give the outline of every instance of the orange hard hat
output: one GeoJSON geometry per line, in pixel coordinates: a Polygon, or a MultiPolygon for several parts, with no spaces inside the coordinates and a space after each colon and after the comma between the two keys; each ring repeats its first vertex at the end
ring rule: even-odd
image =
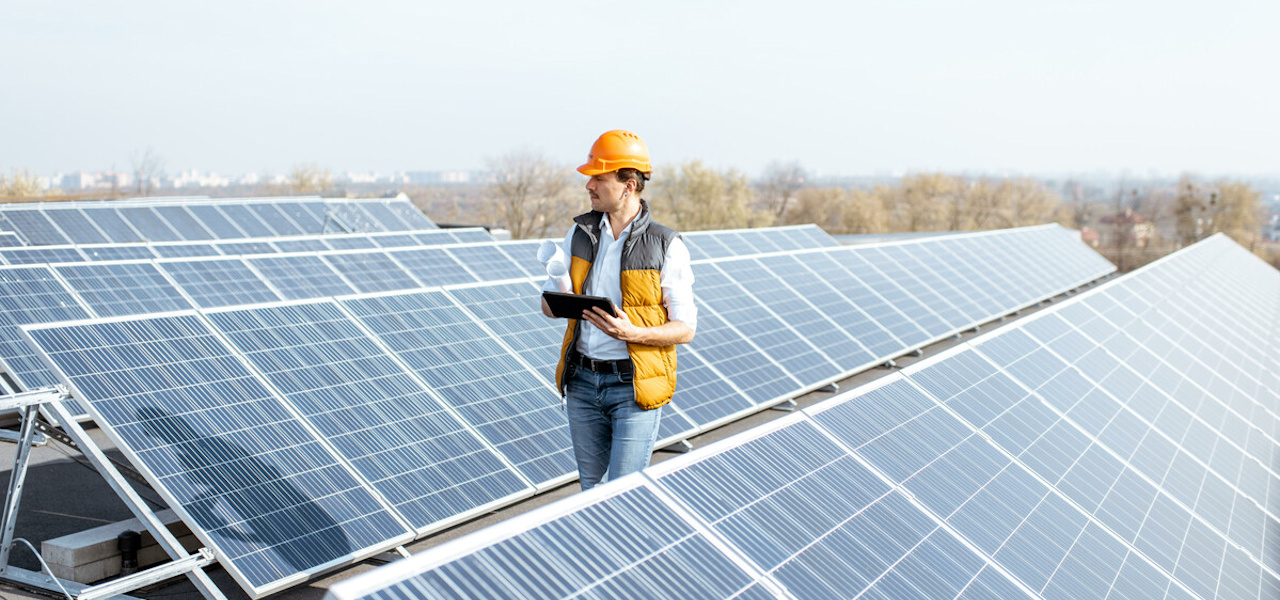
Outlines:
{"type": "Polygon", "coordinates": [[[595,142],[592,147],[586,163],[576,169],[584,175],[592,176],[625,168],[633,168],[647,174],[652,171],[648,150],[642,139],[634,133],[624,130],[612,130],[601,135],[595,142]]]}

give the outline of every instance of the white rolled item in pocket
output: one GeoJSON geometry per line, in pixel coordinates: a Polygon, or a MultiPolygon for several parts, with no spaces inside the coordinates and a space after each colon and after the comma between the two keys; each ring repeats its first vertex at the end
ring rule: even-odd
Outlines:
{"type": "Polygon", "coordinates": [[[537,253],[537,258],[542,264],[547,265],[552,261],[557,260],[563,264],[564,260],[563,251],[559,243],[549,240],[543,240],[539,246],[537,253]]]}
{"type": "Polygon", "coordinates": [[[562,260],[552,260],[546,263],[547,272],[550,280],[553,281],[557,289],[565,293],[572,293],[572,283],[567,270],[562,260]]]}

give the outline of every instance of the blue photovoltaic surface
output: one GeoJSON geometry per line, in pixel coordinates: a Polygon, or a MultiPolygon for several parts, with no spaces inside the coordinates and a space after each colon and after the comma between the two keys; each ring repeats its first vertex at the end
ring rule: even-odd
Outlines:
{"type": "Polygon", "coordinates": [[[377,235],[369,235],[368,238],[375,246],[383,248],[392,248],[413,247],[421,245],[414,236],[406,233],[407,234],[377,235]]]}
{"type": "Polygon", "coordinates": [[[791,233],[792,230],[787,228],[770,228],[758,230],[763,234],[775,245],[782,251],[790,251],[806,249],[812,246],[812,244],[803,242],[791,233]]]}
{"type": "Polygon", "coordinates": [[[212,233],[216,239],[231,239],[248,237],[245,233],[239,228],[215,205],[199,205],[193,204],[187,206],[187,210],[198,219],[205,229],[212,233]]]}
{"type": "Polygon", "coordinates": [[[41,211],[62,231],[71,243],[78,244],[107,243],[111,241],[81,212],[74,208],[60,209],[46,208],[41,211]]]}
{"type": "Polygon", "coordinates": [[[491,285],[462,287],[446,290],[446,294],[454,298],[468,312],[492,331],[497,339],[514,349],[516,353],[533,367],[534,371],[553,384],[564,334],[565,321],[561,319],[551,319],[540,313],[541,291],[539,287],[526,281],[491,285]]]}
{"type": "Polygon", "coordinates": [[[273,246],[270,242],[264,241],[260,241],[250,242],[246,241],[244,242],[216,242],[212,244],[222,255],[231,256],[273,254],[279,253],[279,250],[273,246]]]}
{"type": "Polygon", "coordinates": [[[469,243],[494,242],[493,236],[486,230],[482,229],[464,229],[462,230],[451,230],[450,232],[458,243],[469,243]]]}
{"type": "Polygon", "coordinates": [[[57,272],[98,316],[120,316],[175,311],[193,308],[175,286],[150,262],[131,263],[92,263],[80,265],[62,265],[54,268],[57,272]]]}
{"type": "MultiPolygon", "coordinates": [[[[899,281],[881,271],[866,259],[863,249],[841,248],[826,254],[878,295],[903,314],[919,328],[926,332],[927,336],[923,341],[945,335],[955,329],[929,308],[916,294],[922,286],[914,277],[909,281],[899,281]],[[909,288],[899,284],[907,284],[909,288]]],[[[907,276],[895,265],[885,267],[900,277],[907,276]]],[[[933,295],[935,302],[942,299],[933,295]]],[[[879,262],[888,262],[886,257],[879,262]]],[[[899,334],[900,339],[908,340],[899,334]]]]}
{"type": "Polygon", "coordinates": [[[735,252],[723,244],[718,238],[707,232],[683,235],[682,238],[688,246],[694,259],[707,258],[713,259],[734,256],[735,252]]]}
{"type": "MultiPolygon", "coordinates": [[[[907,345],[898,339],[880,323],[872,319],[862,308],[832,286],[836,283],[819,276],[805,266],[817,254],[808,254],[804,260],[791,255],[784,255],[761,257],[757,259],[765,268],[784,281],[802,297],[810,303],[833,323],[866,348],[872,357],[881,358],[892,356],[907,349],[907,345]]],[[[881,306],[882,312],[889,312],[901,322],[900,313],[891,312],[891,307],[881,306]]]]}
{"type": "Polygon", "coordinates": [[[440,248],[415,248],[413,249],[392,250],[387,253],[397,263],[412,274],[423,286],[431,287],[461,283],[469,283],[477,281],[476,277],[452,256],[440,248]]]}
{"type": "Polygon", "coordinates": [[[390,356],[333,302],[235,310],[208,314],[209,319],[342,455],[419,531],[438,527],[441,522],[532,489],[390,356]]]}
{"type": "Polygon", "coordinates": [[[274,235],[280,235],[285,236],[296,235],[316,234],[320,231],[309,231],[305,230],[292,221],[280,208],[275,202],[253,202],[245,205],[249,211],[255,214],[264,223],[274,231],[274,235]]]}
{"type": "Polygon", "coordinates": [[[414,232],[412,235],[417,242],[419,246],[433,246],[454,243],[459,241],[454,234],[446,230],[435,230],[433,231],[422,231],[414,232]]]}
{"type": "Polygon", "coordinates": [[[680,412],[675,416],[669,411],[664,413],[659,437],[663,439],[685,433],[694,427],[702,427],[730,416],[750,411],[755,407],[755,403],[732,385],[727,377],[713,370],[702,357],[682,346],[678,350],[678,370],[677,385],[672,403],[680,412]]]}
{"type": "Polygon", "coordinates": [[[721,260],[715,265],[761,303],[773,312],[801,336],[837,365],[844,372],[849,372],[874,362],[875,357],[854,337],[808,302],[785,281],[785,276],[778,275],[767,269],[755,259],[721,260]]]}
{"type": "Polygon", "coordinates": [[[932,259],[944,263],[956,272],[961,283],[968,282],[990,298],[990,304],[984,304],[988,310],[988,314],[1003,314],[1025,305],[1030,301],[1039,299],[1038,295],[1028,294],[1024,285],[1010,269],[1004,267],[998,262],[993,262],[978,251],[980,247],[976,242],[977,238],[967,236],[953,240],[948,240],[948,244],[921,244],[921,252],[930,254],[932,259]]]}
{"type": "MultiPolygon", "coordinates": [[[[537,252],[543,240],[528,240],[516,242],[501,243],[497,246],[513,261],[521,266],[529,276],[540,277],[546,277],[546,267],[537,259],[537,252]]],[[[562,240],[551,240],[557,243],[562,243],[562,240]]]]}
{"type": "Polygon", "coordinates": [[[320,234],[324,232],[325,222],[325,207],[323,202],[319,201],[309,202],[281,202],[277,204],[277,208],[288,216],[291,221],[297,225],[299,229],[308,234],[320,234]]]}
{"type": "Polygon", "coordinates": [[[7,263],[12,265],[57,263],[70,262],[85,262],[85,258],[75,247],[69,246],[59,247],[34,247],[4,248],[0,249],[0,255],[7,263]]]}
{"type": "Polygon", "coordinates": [[[928,270],[901,247],[883,246],[856,250],[864,259],[870,262],[889,279],[901,287],[939,316],[951,330],[959,329],[973,323],[980,310],[966,298],[950,290],[944,279],[928,270]]]}
{"type": "Polygon", "coordinates": [[[380,201],[366,201],[358,203],[380,227],[373,229],[377,231],[407,231],[419,228],[406,222],[403,216],[391,210],[386,202],[380,201]]]}
{"type": "Polygon", "coordinates": [[[954,240],[944,239],[933,243],[922,243],[910,248],[910,257],[919,263],[925,271],[933,273],[943,281],[943,294],[966,313],[974,322],[981,322],[989,319],[993,315],[1006,313],[1013,308],[987,291],[993,286],[964,263],[964,249],[954,240]]]}
{"type": "Polygon", "coordinates": [[[347,253],[331,252],[322,255],[325,261],[329,263],[362,293],[413,289],[424,287],[413,276],[393,260],[389,255],[382,251],[373,252],[353,252],[347,253]]]}
{"type": "Polygon", "coordinates": [[[23,241],[15,233],[7,231],[0,231],[0,247],[16,247],[24,245],[23,241]]]}
{"type": "Polygon", "coordinates": [[[329,247],[335,250],[350,250],[373,249],[378,248],[367,235],[348,235],[346,236],[332,236],[324,238],[329,247]]]}
{"type": "Polygon", "coordinates": [[[428,291],[403,294],[346,299],[341,302],[406,363],[472,427],[536,486],[576,472],[565,416],[559,409],[560,398],[542,379],[530,371],[441,292],[428,291]]]}
{"type": "Polygon", "coordinates": [[[118,209],[121,216],[127,220],[142,236],[144,241],[183,241],[183,236],[173,229],[156,213],[148,206],[132,206],[130,207],[122,207],[118,209]]]}
{"type": "Polygon", "coordinates": [[[17,326],[88,318],[90,315],[45,266],[0,268],[0,348],[0,354],[20,386],[27,390],[57,384],[56,378],[41,361],[34,356],[33,352],[22,339],[17,326]]]}
{"type": "Polygon", "coordinates": [[[279,239],[273,240],[273,244],[282,252],[286,253],[305,252],[319,252],[333,249],[320,238],[301,238],[299,239],[279,239]]]}
{"type": "Polygon", "coordinates": [[[736,232],[747,244],[752,251],[751,253],[769,253],[781,251],[783,248],[776,243],[773,236],[765,230],[753,230],[749,229],[736,232]]]}
{"type": "Polygon", "coordinates": [[[636,487],[558,518],[535,524],[528,530],[434,566],[430,554],[417,555],[401,566],[417,567],[408,576],[387,581],[385,574],[346,581],[334,590],[332,598],[344,600],[391,600],[413,598],[428,600],[460,600],[478,598],[536,598],[543,600],[578,598],[676,598],[764,600],[776,598],[724,555],[704,535],[690,525],[646,487],[636,487]]]}
{"type": "MultiPolygon", "coordinates": [[[[366,212],[361,208],[360,204],[352,202],[341,202],[328,205],[328,212],[335,219],[344,226],[347,232],[360,232],[383,231],[382,227],[366,212]]],[[[338,231],[331,227],[328,231],[338,231]]]]}
{"type": "Polygon", "coordinates": [[[268,302],[280,300],[279,296],[255,273],[241,260],[233,258],[180,261],[168,260],[157,263],[160,267],[199,307],[206,308],[268,302]]]}
{"type": "Polygon", "coordinates": [[[528,277],[528,273],[515,262],[499,249],[495,244],[462,246],[446,246],[447,251],[476,275],[480,281],[494,281],[528,277]]]}
{"type": "MultiPolygon", "coordinates": [[[[712,366],[739,389],[751,401],[758,404],[779,400],[794,393],[803,387],[800,382],[748,341],[745,337],[699,303],[699,312],[697,332],[694,341],[686,346],[712,366]]],[[[731,414],[726,411],[738,403],[735,394],[727,397],[726,405],[715,406],[709,398],[709,410],[715,413],[731,414]]],[[[695,407],[689,406],[688,411],[695,411],[695,407]]]]}
{"type": "Polygon", "coordinates": [[[28,331],[32,339],[72,383],[77,398],[92,405],[96,424],[108,431],[153,484],[219,554],[220,562],[253,591],[261,594],[283,585],[282,580],[342,564],[394,546],[411,537],[404,526],[267,390],[195,314],[184,314],[127,321],[70,325],[28,331]]]}
{"type": "Polygon", "coordinates": [[[250,210],[246,204],[219,204],[218,207],[228,219],[244,232],[244,236],[229,236],[233,237],[248,237],[253,238],[278,236],[275,230],[263,222],[254,211],[250,210]]]}
{"type": "Polygon", "coordinates": [[[387,204],[387,209],[397,216],[401,222],[407,225],[408,230],[437,229],[437,225],[428,218],[410,202],[406,201],[390,201],[387,204]]]}
{"type": "Polygon", "coordinates": [[[83,245],[78,247],[81,252],[88,260],[93,262],[127,260],[150,260],[158,256],[147,244],[120,244],[118,245],[83,245]]]}
{"type": "MultiPolygon", "coordinates": [[[[928,332],[912,320],[895,304],[895,300],[910,300],[900,288],[887,288],[892,297],[883,297],[873,288],[839,263],[839,259],[850,260],[851,255],[846,249],[833,252],[818,252],[802,254],[800,260],[814,275],[827,283],[868,316],[872,322],[885,329],[903,343],[901,349],[907,349],[923,343],[932,337],[928,332]]],[[[892,283],[884,281],[887,286],[892,283]]],[[[858,334],[850,330],[850,334],[858,334]]]]}
{"type": "Polygon", "coordinates": [[[22,210],[9,210],[0,212],[0,228],[20,233],[30,245],[60,245],[73,243],[39,210],[33,209],[26,209],[22,210]]]}
{"type": "Polygon", "coordinates": [[[840,374],[843,370],[747,293],[728,276],[711,264],[695,264],[696,297],[711,308],[718,316],[738,330],[803,384],[810,384],[828,380],[840,374]]]}
{"type": "Polygon", "coordinates": [[[117,243],[130,243],[144,241],[142,237],[115,208],[85,208],[81,211],[108,237],[110,242],[117,243]]]}
{"type": "Polygon", "coordinates": [[[216,237],[203,227],[201,223],[183,206],[160,206],[154,207],[154,211],[162,217],[169,225],[173,229],[181,235],[183,239],[193,241],[214,239],[216,237]]]}
{"type": "Polygon", "coordinates": [[[213,244],[189,243],[176,243],[172,244],[164,243],[157,243],[150,246],[153,252],[161,258],[189,258],[207,256],[218,256],[222,254],[213,244]]]}
{"type": "Polygon", "coordinates": [[[342,296],[357,292],[327,263],[316,256],[306,255],[289,255],[248,258],[244,260],[261,274],[275,289],[287,299],[305,299],[342,296]]]}

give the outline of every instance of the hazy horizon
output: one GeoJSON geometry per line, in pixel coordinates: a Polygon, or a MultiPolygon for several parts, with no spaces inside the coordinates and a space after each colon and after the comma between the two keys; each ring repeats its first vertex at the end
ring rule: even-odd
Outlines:
{"type": "Polygon", "coordinates": [[[576,3],[425,6],[384,2],[344,4],[226,2],[205,4],[128,2],[7,6],[0,22],[0,51],[4,56],[0,113],[6,116],[0,170],[27,169],[44,176],[61,171],[129,170],[130,157],[151,147],[171,174],[194,168],[228,175],[287,171],[294,165],[313,162],[336,172],[480,170],[486,159],[527,147],[565,164],[581,162],[595,136],[610,128],[630,128],[645,138],[658,166],[692,159],[757,176],[772,161],[796,161],[821,176],[866,176],[928,171],[1055,176],[1085,174],[1248,176],[1280,175],[1280,123],[1272,106],[1280,90],[1271,68],[1280,3],[1234,1],[1212,6],[1143,2],[1076,2],[1054,6],[992,1],[966,4],[926,1],[862,7],[819,3],[651,3],[630,12],[576,3]]]}

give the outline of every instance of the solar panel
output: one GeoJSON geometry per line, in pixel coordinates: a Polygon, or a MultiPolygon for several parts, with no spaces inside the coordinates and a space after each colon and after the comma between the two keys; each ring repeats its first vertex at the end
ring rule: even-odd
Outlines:
{"type": "Polygon", "coordinates": [[[359,232],[382,231],[381,225],[377,221],[361,208],[360,204],[349,202],[333,202],[328,204],[328,214],[342,225],[344,231],[353,232],[359,232]]]}
{"type": "Polygon", "coordinates": [[[692,257],[696,260],[707,258],[711,259],[735,256],[736,252],[727,247],[716,237],[707,232],[702,232],[698,234],[691,233],[682,235],[682,238],[689,247],[692,257]]]}
{"type": "Polygon", "coordinates": [[[276,205],[284,213],[304,232],[312,234],[319,234],[324,233],[326,220],[324,203],[319,201],[311,202],[282,202],[276,205]]]}
{"type": "Polygon", "coordinates": [[[500,460],[499,456],[466,427],[332,301],[284,305],[208,313],[209,321],[223,334],[356,470],[397,509],[420,534],[437,529],[532,492],[533,488],[500,460]]]}
{"type": "MultiPolygon", "coordinates": [[[[722,319],[740,332],[799,381],[808,384],[828,381],[841,374],[843,370],[793,330],[790,326],[751,296],[730,277],[711,264],[694,264],[696,296],[722,319]]],[[[702,322],[700,310],[699,327],[702,322]]]]}
{"type": "Polygon", "coordinates": [[[272,237],[279,235],[274,229],[263,222],[254,211],[244,204],[221,204],[217,206],[228,219],[244,232],[245,236],[228,236],[232,237],[246,237],[255,238],[272,237]]]}
{"type": "Polygon", "coordinates": [[[329,245],[319,238],[299,238],[297,239],[277,239],[272,242],[280,251],[286,253],[309,252],[315,252],[326,251],[331,249],[329,245]]]}
{"type": "Polygon", "coordinates": [[[524,269],[505,254],[495,245],[491,243],[483,245],[456,245],[446,247],[446,251],[454,257],[471,271],[482,281],[494,281],[529,277],[524,269]]]}
{"type": "Polygon", "coordinates": [[[541,292],[539,286],[526,282],[499,283],[449,288],[445,293],[492,331],[497,339],[514,349],[540,375],[550,384],[554,385],[555,372],[560,356],[560,350],[564,337],[565,320],[547,318],[540,312],[541,292]]]}
{"type": "Polygon", "coordinates": [[[67,378],[77,399],[88,403],[94,420],[208,547],[215,549],[222,564],[252,596],[262,595],[305,580],[313,574],[367,557],[410,540],[412,535],[401,521],[267,388],[196,315],[187,313],[122,321],[70,324],[28,331],[31,340],[67,378]]]}
{"type": "Polygon", "coordinates": [[[254,202],[245,205],[248,210],[253,213],[274,232],[273,235],[295,235],[316,234],[320,231],[309,231],[302,228],[292,221],[281,209],[276,202],[254,202]]]}
{"type": "MultiPolygon", "coordinates": [[[[527,275],[534,277],[546,277],[546,267],[537,259],[537,251],[543,240],[526,240],[514,242],[499,243],[498,248],[512,260],[523,268],[527,275]]],[[[562,240],[550,240],[559,244],[562,240]]]]}
{"type": "Polygon", "coordinates": [[[481,229],[457,229],[449,231],[458,243],[469,243],[492,242],[494,241],[493,237],[487,230],[481,229]]]}
{"type": "Polygon", "coordinates": [[[149,206],[125,206],[118,209],[120,215],[127,220],[132,227],[139,232],[144,241],[181,241],[185,238],[176,231],[149,206]]]}
{"type": "Polygon", "coordinates": [[[10,375],[23,390],[52,386],[58,381],[22,340],[17,326],[36,323],[46,323],[88,318],[89,314],[55,277],[47,266],[23,266],[0,268],[0,332],[0,357],[8,367],[10,375]]]}
{"type": "Polygon", "coordinates": [[[81,253],[91,262],[129,260],[149,260],[158,256],[148,244],[108,244],[106,245],[81,245],[77,246],[81,253]]]}
{"type": "Polygon", "coordinates": [[[767,269],[755,259],[717,261],[716,266],[795,331],[845,372],[849,372],[878,362],[876,357],[854,337],[812,305],[786,282],[785,276],[778,275],[767,269]]]}
{"type": "Polygon", "coordinates": [[[81,212],[74,208],[57,209],[53,208],[44,208],[42,211],[49,220],[56,224],[59,230],[68,238],[71,243],[78,244],[107,243],[111,241],[81,212]]]}
{"type": "Polygon", "coordinates": [[[388,210],[396,215],[407,226],[409,230],[432,229],[437,228],[437,225],[424,215],[418,208],[408,201],[389,201],[387,205],[388,210]]]}
{"type": "Polygon", "coordinates": [[[416,238],[410,234],[394,234],[392,235],[372,235],[368,236],[369,240],[376,246],[382,248],[389,248],[412,247],[421,245],[416,238]]]}
{"type": "MultiPolygon", "coordinates": [[[[865,259],[862,253],[850,248],[842,248],[826,253],[829,257],[835,261],[851,276],[868,289],[877,297],[887,303],[899,312],[917,328],[927,335],[922,341],[942,336],[953,330],[951,326],[917,298],[914,292],[921,286],[916,279],[909,283],[913,289],[909,290],[900,285],[892,276],[887,276],[865,259]]],[[[909,328],[899,324],[897,329],[889,327],[899,338],[908,343],[919,338],[911,333],[909,328]]],[[[886,315],[891,319],[885,323],[894,323],[892,315],[886,315]]],[[[895,269],[895,275],[901,275],[901,269],[895,269]]]]}
{"type": "Polygon", "coordinates": [[[362,293],[421,288],[423,284],[418,281],[386,253],[382,251],[370,251],[366,252],[333,252],[320,255],[362,293]]]}
{"type": "Polygon", "coordinates": [[[284,255],[247,258],[244,260],[258,272],[284,297],[290,300],[331,297],[352,294],[357,292],[348,282],[327,263],[318,257],[309,255],[284,255]]]}
{"type": "Polygon", "coordinates": [[[735,232],[737,235],[747,242],[747,246],[753,251],[750,253],[768,253],[781,251],[783,248],[777,244],[772,236],[764,230],[756,229],[746,229],[735,232]]]}
{"type": "Polygon", "coordinates": [[[197,218],[206,230],[213,234],[216,239],[231,239],[247,237],[247,235],[215,205],[205,205],[191,204],[186,207],[188,211],[197,218]]]}
{"type": "Polygon", "coordinates": [[[221,255],[219,249],[212,244],[196,243],[157,243],[151,245],[151,251],[161,258],[187,258],[209,256],[217,256],[221,255]]]}
{"type": "Polygon", "coordinates": [[[0,212],[0,218],[8,222],[0,222],[0,227],[20,234],[31,245],[59,245],[73,243],[57,227],[54,223],[47,218],[39,209],[25,209],[23,210],[11,210],[0,212]]]}
{"type": "Polygon", "coordinates": [[[864,247],[856,250],[890,279],[899,285],[941,318],[953,331],[973,324],[982,311],[968,299],[951,288],[945,279],[929,270],[901,246],[864,247]]]}
{"type": "MultiPolygon", "coordinates": [[[[735,329],[715,314],[708,311],[703,303],[698,301],[699,317],[696,337],[687,347],[700,358],[729,380],[742,394],[758,405],[773,403],[786,399],[804,386],[796,379],[735,329]]],[[[713,416],[726,417],[735,414],[729,411],[740,404],[736,393],[726,397],[710,399],[700,408],[709,419],[713,416]]],[[[700,409],[695,406],[686,406],[685,410],[692,415],[700,409]]]]}
{"type": "Polygon", "coordinates": [[[388,251],[388,255],[422,284],[429,287],[462,283],[476,282],[478,278],[454,258],[441,248],[416,248],[388,251]]]}
{"type": "Polygon", "coordinates": [[[193,241],[214,239],[216,236],[209,232],[184,206],[178,205],[170,206],[156,206],[153,210],[164,219],[172,229],[180,234],[183,239],[193,241]]]}
{"type": "Polygon", "coordinates": [[[421,232],[421,231],[412,234],[419,245],[432,246],[453,243],[460,241],[449,231],[441,230],[421,232]]]}
{"type": "Polygon", "coordinates": [[[5,231],[0,231],[0,247],[16,247],[25,245],[23,242],[16,233],[5,231]]]}
{"type": "Polygon", "coordinates": [[[271,242],[265,241],[245,241],[243,242],[217,242],[211,245],[224,255],[230,256],[273,254],[280,252],[271,242]]]}
{"type": "Polygon", "coordinates": [[[143,238],[115,208],[82,208],[82,212],[91,221],[107,236],[112,243],[126,243],[143,242],[143,238]]]}
{"type": "Polygon", "coordinates": [[[281,299],[267,283],[239,259],[229,258],[213,259],[165,260],[156,264],[175,282],[188,298],[202,308],[271,302],[281,299]]]}
{"type": "Polygon", "coordinates": [[[613,488],[606,497],[590,492],[573,496],[557,512],[539,511],[511,521],[502,532],[489,538],[485,546],[466,548],[456,544],[441,546],[381,570],[339,583],[329,592],[331,600],[384,600],[418,598],[437,600],[475,598],[688,598],[757,600],[776,597],[745,567],[721,552],[720,543],[690,523],[641,481],[632,478],[626,488],[613,488]]]}
{"type": "Polygon", "coordinates": [[[405,222],[402,216],[391,210],[385,201],[363,201],[358,203],[368,215],[372,218],[372,222],[378,225],[373,231],[406,231],[418,228],[405,222]]]}
{"type": "Polygon", "coordinates": [[[65,262],[85,262],[85,257],[73,246],[63,246],[59,247],[34,247],[0,248],[0,258],[11,265],[60,263],[65,262]]]}
{"type": "Polygon", "coordinates": [[[571,477],[576,471],[566,419],[559,408],[560,398],[543,379],[533,373],[513,353],[499,344],[439,290],[418,292],[342,299],[342,304],[368,328],[491,445],[540,489],[571,477]]]}
{"type": "Polygon", "coordinates": [[[92,263],[54,266],[54,270],[98,316],[118,316],[166,312],[193,308],[172,283],[150,262],[127,262],[123,263],[92,263]]]}
{"type": "Polygon", "coordinates": [[[331,236],[323,239],[332,250],[346,250],[375,249],[378,247],[369,237],[362,235],[353,235],[349,236],[331,236]]]}

